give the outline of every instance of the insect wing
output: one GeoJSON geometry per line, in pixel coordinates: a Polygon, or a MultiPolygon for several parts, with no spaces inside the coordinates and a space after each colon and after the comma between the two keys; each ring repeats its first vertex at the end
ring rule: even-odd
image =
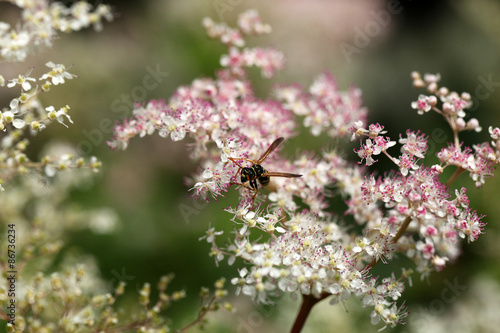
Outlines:
{"type": "Polygon", "coordinates": [[[298,174],[287,173],[281,172],[267,172],[262,175],[264,177],[284,177],[291,178],[302,177],[302,175],[298,174]]]}
{"type": "Polygon", "coordinates": [[[275,150],[278,146],[284,139],[285,138],[281,137],[277,139],[276,139],[263,154],[256,162],[255,164],[261,164],[268,156],[271,152],[275,150]]]}

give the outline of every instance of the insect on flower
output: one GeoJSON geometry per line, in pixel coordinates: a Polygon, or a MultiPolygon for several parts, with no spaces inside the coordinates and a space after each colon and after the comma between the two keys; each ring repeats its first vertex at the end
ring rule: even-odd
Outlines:
{"type": "Polygon", "coordinates": [[[238,166],[241,171],[241,184],[237,184],[245,186],[244,183],[249,182],[250,186],[255,192],[252,198],[252,207],[255,198],[258,192],[258,187],[257,180],[263,187],[269,184],[271,176],[293,178],[298,177],[302,177],[302,175],[282,172],[269,172],[263,168],[261,164],[278,146],[284,139],[282,136],[274,141],[258,160],[254,160],[243,158],[234,158],[228,157],[232,162],[238,166]],[[244,167],[237,162],[237,160],[242,160],[252,162],[252,166],[248,167],[244,167]]]}

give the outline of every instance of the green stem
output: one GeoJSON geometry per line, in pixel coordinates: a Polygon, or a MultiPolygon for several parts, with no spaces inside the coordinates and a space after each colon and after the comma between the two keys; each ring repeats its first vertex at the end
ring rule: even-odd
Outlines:
{"type": "Polygon", "coordinates": [[[195,320],[183,328],[176,331],[180,333],[188,331],[191,328],[197,324],[202,322],[203,318],[212,310],[212,306],[216,299],[217,298],[213,297],[208,304],[204,309],[200,309],[200,312],[195,320]]]}

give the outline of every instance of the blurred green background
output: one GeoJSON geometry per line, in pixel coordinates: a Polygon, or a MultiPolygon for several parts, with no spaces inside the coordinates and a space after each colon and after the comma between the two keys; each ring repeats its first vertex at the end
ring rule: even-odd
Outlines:
{"type": "MultiPolygon", "coordinates": [[[[40,143],[61,138],[77,146],[87,155],[95,155],[103,161],[103,168],[93,183],[74,191],[71,199],[85,207],[110,207],[116,211],[120,220],[120,227],[112,234],[101,235],[88,231],[73,234],[66,250],[95,256],[104,280],[112,284],[123,278],[129,285],[124,305],[133,300],[136,292],[145,281],[156,282],[162,274],[175,273],[173,289],[185,288],[189,298],[170,308],[167,315],[182,325],[195,318],[200,286],[210,286],[219,276],[236,277],[236,267],[214,266],[207,243],[198,241],[210,223],[218,229],[231,230],[230,221],[222,209],[236,202],[235,192],[208,205],[190,200],[184,180],[195,171],[195,165],[189,160],[185,141],[174,143],[156,136],[133,140],[125,152],[111,152],[104,142],[112,136],[110,124],[130,115],[131,107],[122,108],[127,97],[143,103],[151,99],[168,99],[178,86],[189,84],[194,78],[210,76],[219,68],[219,57],[225,48],[205,36],[200,22],[206,15],[234,26],[238,13],[250,8],[256,8],[265,22],[274,26],[271,36],[249,40],[250,45],[271,45],[283,51],[287,58],[286,68],[272,81],[264,80],[257,74],[253,77],[258,96],[265,98],[269,87],[274,83],[297,82],[307,87],[317,75],[326,70],[336,76],[342,90],[352,83],[363,89],[365,105],[370,109],[369,121],[382,123],[393,138],[409,129],[419,129],[431,135],[430,140],[435,129],[443,129],[447,142],[453,138],[439,115],[418,116],[409,106],[423,91],[412,88],[409,75],[412,70],[442,74],[441,84],[459,92],[469,91],[477,103],[472,113],[483,126],[484,132],[467,134],[464,138],[468,144],[488,140],[487,126],[500,126],[500,26],[500,2],[491,0],[399,1],[397,13],[381,16],[394,2],[369,0],[255,1],[220,0],[198,1],[151,0],[147,1],[106,1],[114,7],[116,18],[98,34],[90,30],[61,36],[54,49],[30,57],[24,64],[0,64],[1,73],[24,73],[31,64],[43,65],[48,60],[68,65],[79,78],[53,90],[46,97],[46,103],[69,103],[74,124],[68,129],[62,126],[52,126],[42,134],[40,143]],[[154,89],[138,94],[150,67],[168,73],[154,89]],[[357,49],[348,56],[341,49],[347,45],[357,49]],[[182,210],[194,213],[186,218],[182,210]],[[363,42],[362,32],[370,34],[363,42]]],[[[404,296],[412,312],[431,307],[433,300],[440,299],[446,280],[466,285],[476,277],[485,275],[499,281],[500,188],[498,178],[489,179],[483,189],[477,191],[464,175],[457,184],[470,187],[471,205],[486,216],[487,232],[477,243],[466,245],[461,260],[431,278],[430,284],[415,277],[413,288],[408,288],[404,296]]],[[[235,323],[251,322],[250,313],[267,321],[258,331],[271,331],[273,327],[289,327],[300,303],[285,302],[280,309],[252,308],[244,297],[234,301],[239,310],[237,315],[218,314],[222,332],[235,330],[235,323]]],[[[375,333],[377,328],[368,323],[368,312],[356,311],[356,302],[350,301],[347,315],[340,306],[315,311],[304,332],[330,332],[335,328],[375,333]]],[[[313,138],[307,135],[290,142],[287,149],[291,155],[299,149],[318,149],[329,144],[326,137],[313,138]]],[[[345,150],[354,162],[356,157],[351,147],[345,150]]],[[[376,166],[379,171],[390,164],[380,163],[376,166]]],[[[39,146],[32,146],[31,153],[36,154],[39,146]]],[[[394,331],[406,331],[410,327],[400,327],[394,331]]]]}

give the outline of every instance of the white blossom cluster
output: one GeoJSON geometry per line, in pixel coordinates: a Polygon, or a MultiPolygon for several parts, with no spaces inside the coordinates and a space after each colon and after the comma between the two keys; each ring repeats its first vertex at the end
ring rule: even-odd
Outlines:
{"type": "MultiPolygon", "coordinates": [[[[36,134],[52,123],[57,122],[67,127],[73,122],[70,115],[70,108],[67,104],[44,106],[40,99],[41,95],[49,92],[53,86],[61,85],[76,77],[63,65],[50,61],[46,63],[47,71],[36,75],[33,68],[27,69],[26,73],[11,78],[5,77],[0,72],[0,90],[9,89],[17,92],[8,105],[0,109],[0,130],[4,132],[0,140],[0,191],[4,189],[4,185],[18,176],[33,173],[42,173],[49,177],[54,177],[57,172],[72,168],[90,168],[96,172],[101,164],[94,156],[88,162],[71,154],[58,156],[46,155],[38,162],[34,161],[26,154],[26,150],[36,134]]],[[[112,16],[109,6],[101,4],[95,8],[85,1],[77,1],[69,8],[58,2],[38,0],[6,1],[19,8],[21,12],[19,21],[15,26],[0,20],[0,59],[6,62],[23,62],[28,54],[37,52],[44,48],[51,48],[58,33],[76,31],[91,25],[100,31],[102,19],[111,20],[112,16]]]]}
{"type": "Polygon", "coordinates": [[[275,296],[287,293],[302,296],[302,306],[294,326],[299,332],[313,304],[328,297],[332,303],[343,303],[351,297],[358,297],[364,306],[372,307],[370,322],[392,327],[404,323],[407,312],[401,297],[415,270],[423,279],[434,271],[441,270],[460,253],[461,239],[474,242],[483,232],[485,218],[470,207],[465,188],[455,189],[450,187],[461,173],[468,172],[478,187],[490,176],[500,154],[500,129],[490,128],[491,141],[468,147],[460,141],[459,134],[466,130],[481,131],[477,119],[463,120],[471,104],[469,93],[458,94],[438,85],[440,76],[412,73],[415,87],[426,87],[431,96],[421,96],[410,105],[422,115],[432,110],[442,115],[453,131],[454,141],[437,153],[439,163],[427,167],[425,161],[429,154],[426,134],[410,130],[398,140],[391,140],[381,124],[366,124],[367,110],[362,104],[361,91],[355,87],[342,92],[331,74],[320,75],[307,90],[296,84],[276,86],[265,100],[255,96],[247,71],[248,67],[258,67],[266,79],[282,68],[284,58],[277,50],[245,47],[244,36],[271,32],[270,28],[257,17],[254,10],[240,15],[236,29],[206,18],[203,23],[208,35],[221,41],[228,49],[219,62],[223,68],[214,78],[198,78],[191,85],[180,87],[169,100],[154,100],[135,108],[133,116],[115,127],[114,138],[107,144],[114,149],[126,149],[129,139],[155,133],[175,141],[190,140],[191,157],[200,166],[192,179],[192,193],[207,200],[233,194],[237,188],[238,204],[225,209],[235,231],[222,242],[223,232],[211,226],[202,238],[211,245],[210,254],[219,262],[227,259],[229,264],[241,263],[236,277],[231,280],[238,292],[260,302],[271,302],[275,296]],[[342,138],[361,139],[360,148],[355,151],[361,160],[360,164],[351,163],[336,149],[328,149],[321,153],[302,151],[292,158],[280,157],[278,144],[305,132],[338,140],[342,138]],[[372,276],[372,268],[381,262],[390,265],[395,254],[407,257],[413,263],[403,267],[394,267],[388,277],[372,276]],[[377,162],[378,156],[386,156],[395,166],[382,176],[370,175],[362,162],[369,166],[377,162]],[[455,172],[445,183],[440,177],[443,170],[453,168],[455,172]],[[341,198],[346,206],[332,204],[334,194],[341,198]],[[398,142],[401,149],[391,154],[398,142]]]}
{"type": "MultiPolygon", "coordinates": [[[[78,156],[72,147],[52,142],[43,145],[41,161],[35,162],[28,157],[27,148],[39,132],[56,122],[66,127],[73,122],[69,113],[70,106],[44,106],[39,97],[55,86],[61,85],[76,77],[63,65],[48,61],[46,71],[35,76],[33,67],[15,78],[5,78],[0,73],[0,89],[20,89],[19,94],[0,110],[0,232],[3,236],[0,241],[0,272],[15,271],[15,282],[4,277],[0,281],[0,321],[7,321],[6,332],[12,333],[31,332],[112,332],[133,331],[153,333],[166,333],[172,330],[170,324],[160,313],[173,302],[183,299],[187,294],[182,290],[166,293],[173,276],[162,276],[157,286],[158,293],[151,298],[152,286],[146,282],[138,292],[137,306],[130,313],[117,306],[116,301],[124,293],[125,283],[104,282],[99,276],[96,265],[91,257],[76,255],[70,251],[64,251],[69,232],[88,229],[99,235],[115,231],[118,219],[116,213],[109,208],[93,209],[68,203],[68,198],[74,189],[92,182],[92,171],[97,172],[101,164],[94,156],[87,160],[78,156]],[[8,182],[8,192],[1,186],[8,182]]],[[[6,62],[24,61],[28,54],[52,47],[58,32],[76,31],[91,25],[97,30],[101,29],[102,19],[112,20],[110,7],[99,3],[95,9],[86,1],[77,1],[69,8],[58,2],[38,0],[7,1],[21,9],[21,20],[15,27],[2,21],[4,12],[0,10],[0,59],[6,62]]],[[[183,329],[196,325],[203,328],[206,324],[206,315],[221,308],[233,311],[231,303],[221,301],[227,294],[225,279],[218,279],[212,290],[202,288],[199,315],[183,329]]]]}
{"type": "Polygon", "coordinates": [[[8,61],[23,62],[29,54],[37,52],[45,48],[52,48],[57,35],[61,32],[68,33],[72,31],[77,31],[92,26],[99,32],[102,28],[102,20],[112,21],[113,16],[110,7],[101,3],[95,8],[86,1],[75,1],[70,8],[59,2],[44,0],[8,0],[8,2],[18,7],[21,11],[21,17],[19,22],[14,25],[4,22],[0,22],[0,57],[8,61]]]}

